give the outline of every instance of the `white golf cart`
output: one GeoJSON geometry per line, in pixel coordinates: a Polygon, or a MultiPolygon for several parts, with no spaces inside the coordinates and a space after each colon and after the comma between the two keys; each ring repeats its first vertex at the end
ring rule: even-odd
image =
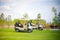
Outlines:
{"type": "Polygon", "coordinates": [[[43,30],[43,25],[39,24],[38,26],[38,30],[43,30]]]}
{"type": "Polygon", "coordinates": [[[15,24],[15,31],[18,32],[24,31],[31,32],[33,31],[32,25],[29,24],[31,23],[27,23],[26,26],[22,24],[18,23],[20,24],[15,24]]]}

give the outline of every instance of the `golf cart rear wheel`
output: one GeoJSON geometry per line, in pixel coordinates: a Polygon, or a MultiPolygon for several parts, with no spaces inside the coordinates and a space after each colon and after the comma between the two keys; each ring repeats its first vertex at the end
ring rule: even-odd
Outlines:
{"type": "Polygon", "coordinates": [[[43,30],[43,28],[39,27],[38,30],[43,30]]]}
{"type": "Polygon", "coordinates": [[[28,31],[29,33],[33,31],[29,29],[28,31]]]}

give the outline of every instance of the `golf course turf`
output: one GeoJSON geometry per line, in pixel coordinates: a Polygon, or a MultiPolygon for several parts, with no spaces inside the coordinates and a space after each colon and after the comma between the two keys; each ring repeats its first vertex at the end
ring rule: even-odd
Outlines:
{"type": "Polygon", "coordinates": [[[3,28],[2,30],[0,27],[0,40],[60,40],[60,30],[33,30],[33,32],[32,33],[24,32],[15,32],[15,30],[13,29],[3,28]]]}

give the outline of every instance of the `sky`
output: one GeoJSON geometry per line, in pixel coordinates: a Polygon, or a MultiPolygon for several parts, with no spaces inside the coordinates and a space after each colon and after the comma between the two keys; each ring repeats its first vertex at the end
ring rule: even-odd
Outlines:
{"type": "Polygon", "coordinates": [[[48,22],[52,22],[53,16],[54,18],[54,13],[52,11],[52,7],[55,7],[57,10],[57,15],[60,11],[60,0],[0,0],[0,13],[4,13],[6,18],[8,15],[11,15],[11,19],[13,20],[16,19],[20,19],[24,17],[22,16],[26,13],[27,13],[30,19],[36,19],[37,18],[37,14],[40,13],[41,17],[41,19],[47,20],[45,21],[48,22]]]}

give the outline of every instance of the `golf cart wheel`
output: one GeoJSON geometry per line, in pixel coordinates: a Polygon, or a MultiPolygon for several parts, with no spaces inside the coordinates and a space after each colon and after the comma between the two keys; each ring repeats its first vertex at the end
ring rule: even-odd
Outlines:
{"type": "Polygon", "coordinates": [[[42,28],[41,30],[43,30],[42,28]]]}
{"type": "Polygon", "coordinates": [[[43,30],[43,28],[39,27],[38,30],[43,30]]]}
{"type": "Polygon", "coordinates": [[[39,28],[38,26],[38,30],[41,30],[40,26],[39,28]]]}
{"type": "Polygon", "coordinates": [[[29,29],[28,31],[29,33],[33,31],[29,29]]]}
{"type": "Polygon", "coordinates": [[[15,29],[16,32],[20,32],[20,30],[19,29],[15,29]]]}

